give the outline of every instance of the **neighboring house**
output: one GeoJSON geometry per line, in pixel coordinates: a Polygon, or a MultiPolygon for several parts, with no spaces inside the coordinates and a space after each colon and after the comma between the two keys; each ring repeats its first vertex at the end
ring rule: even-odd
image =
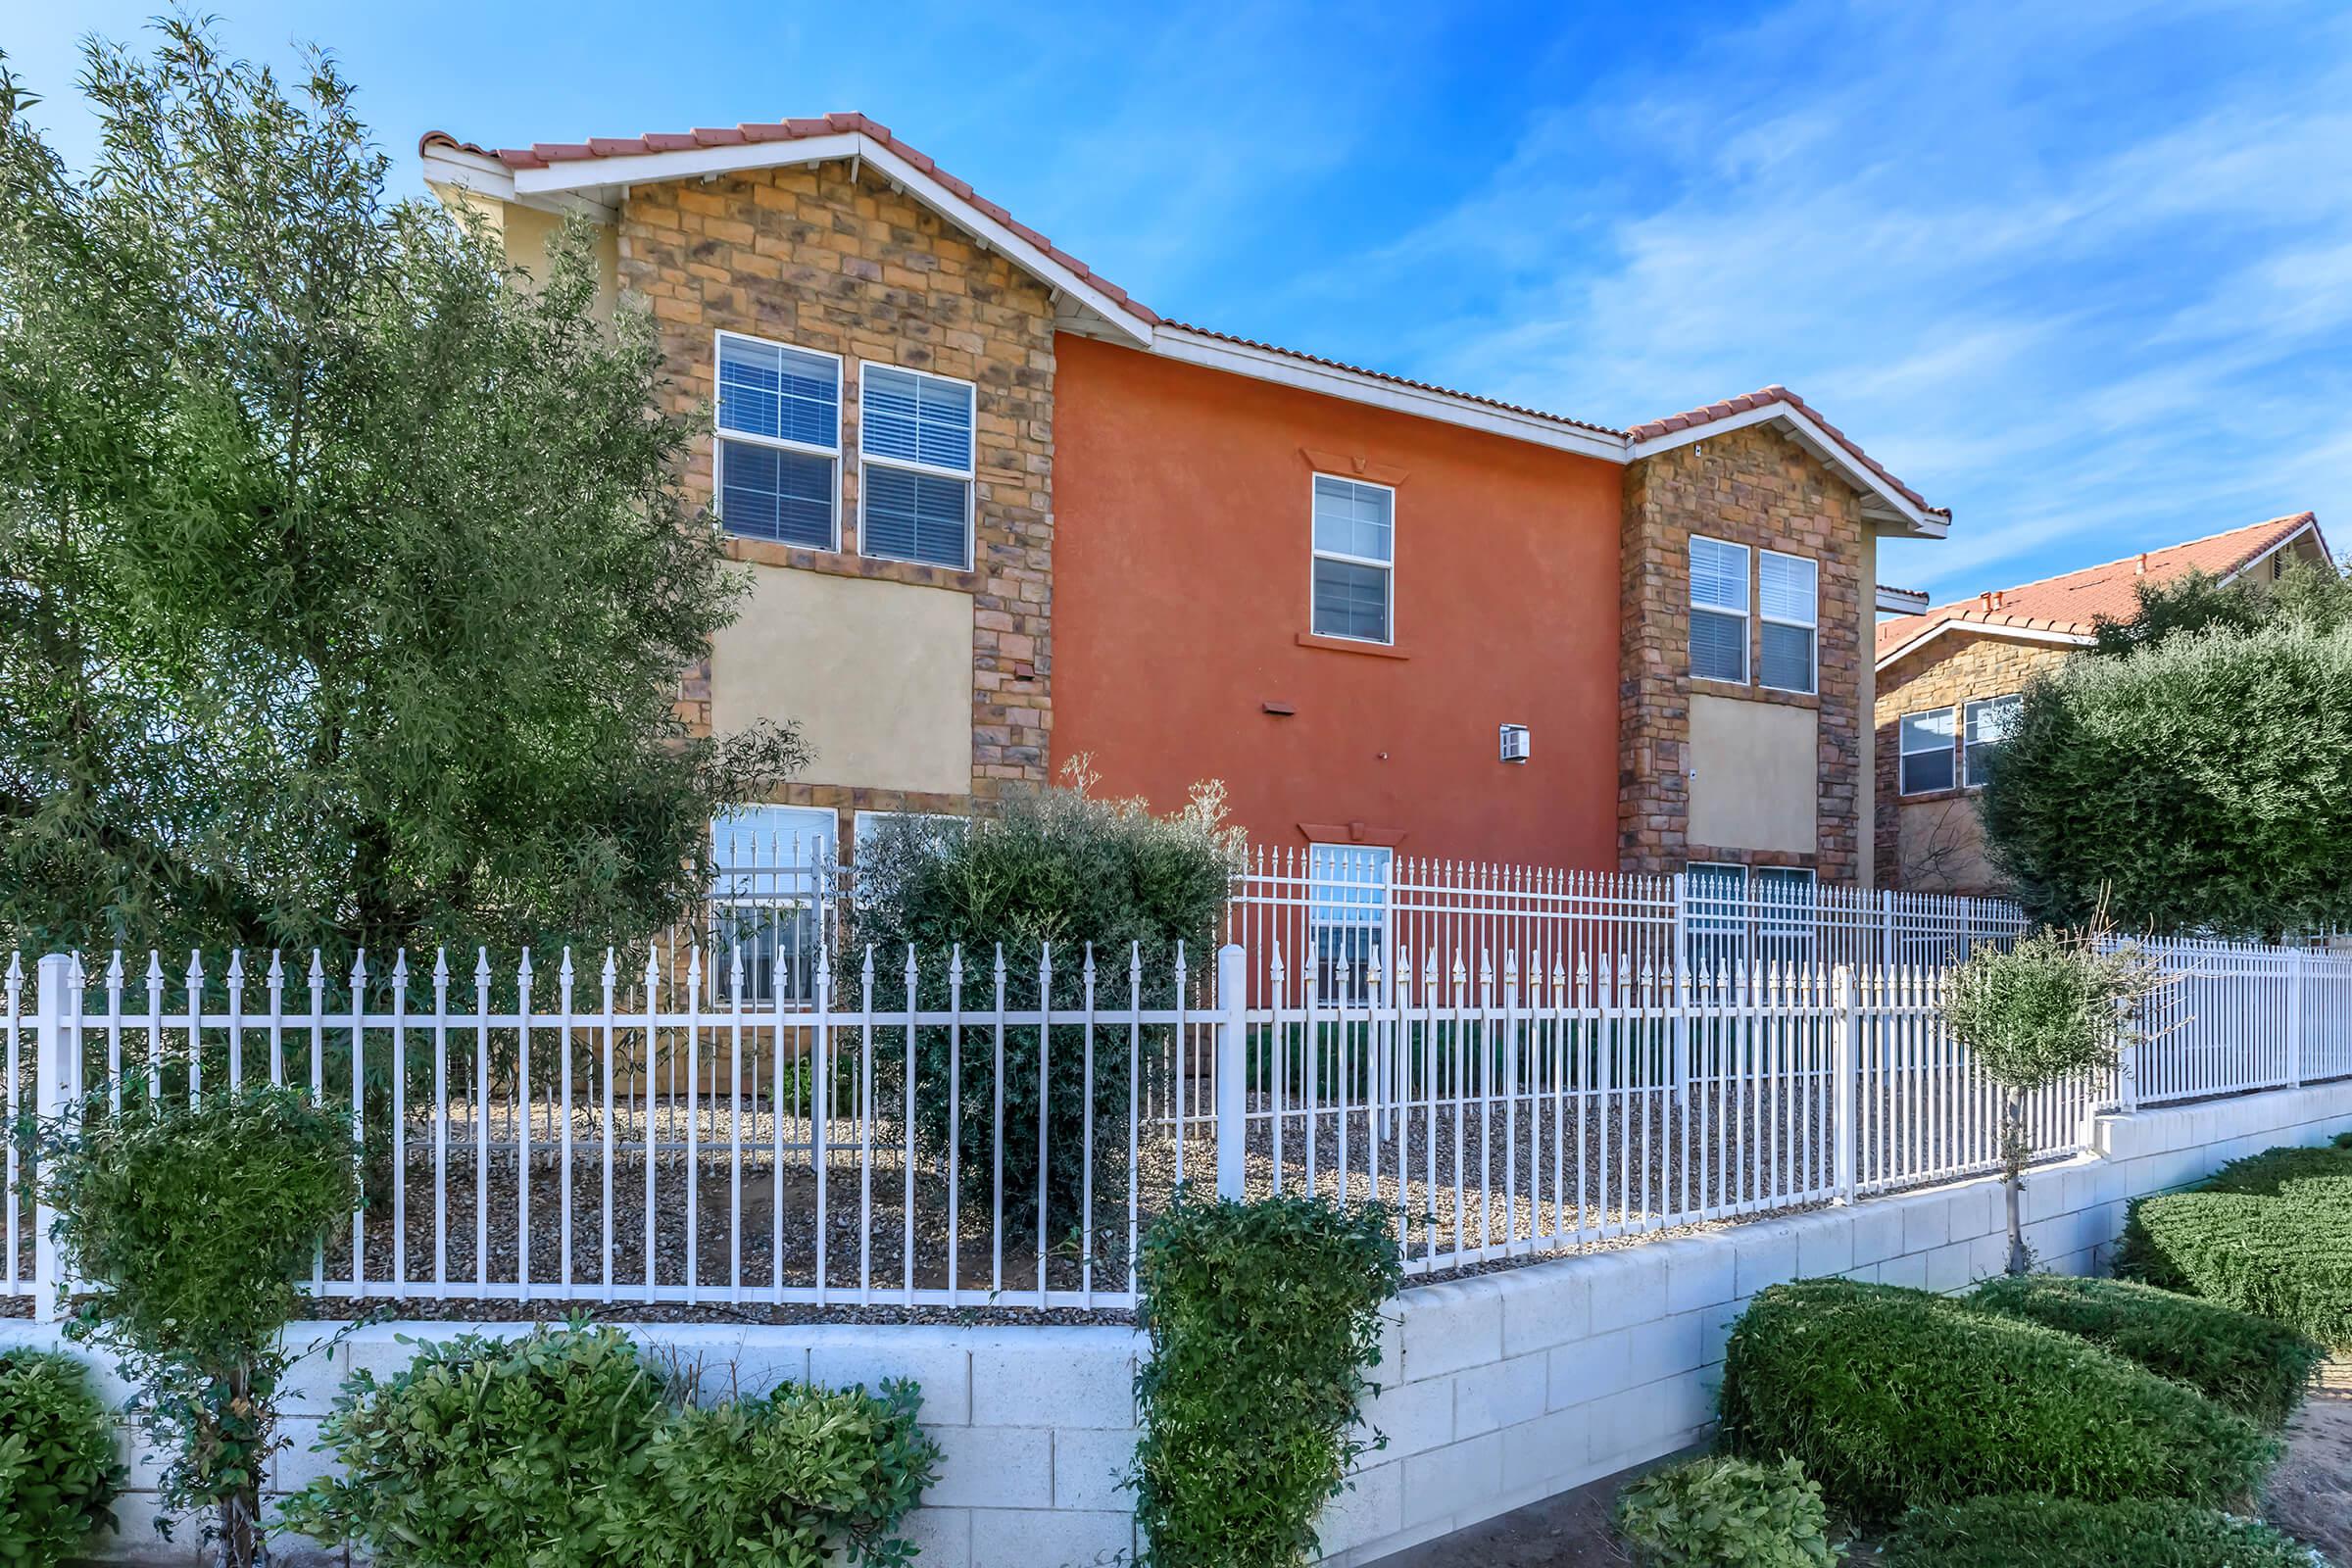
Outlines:
{"type": "Polygon", "coordinates": [[[1910,891],[1978,894],[1997,891],[1997,878],[1986,860],[1975,796],[2029,680],[2090,643],[2098,618],[2127,619],[2136,611],[2136,588],[2198,572],[2227,580],[2252,574],[2278,575],[2292,557],[2323,563],[2331,559],[2313,514],[2307,512],[1882,621],[1876,629],[1877,869],[1879,885],[1910,891]]]}
{"type": "Polygon", "coordinates": [[[562,214],[589,218],[613,290],[648,302],[673,371],[674,405],[713,421],[691,459],[688,485],[714,505],[754,581],[744,612],[681,688],[689,721],[721,732],[762,715],[798,718],[817,752],[808,776],[745,819],[839,844],[879,811],[964,813],[1087,753],[1106,789],[1176,806],[1197,778],[1219,777],[1256,844],[1309,850],[1326,875],[1361,877],[1394,853],[1652,873],[1718,864],[1727,876],[1867,881],[1875,780],[1867,761],[1877,539],[1943,536],[1949,521],[1790,393],[1776,387],[1628,430],[1611,429],[1165,321],[863,116],[835,117],[492,152],[432,133],[419,148],[433,189],[491,215],[516,263],[534,266],[562,214]]]}

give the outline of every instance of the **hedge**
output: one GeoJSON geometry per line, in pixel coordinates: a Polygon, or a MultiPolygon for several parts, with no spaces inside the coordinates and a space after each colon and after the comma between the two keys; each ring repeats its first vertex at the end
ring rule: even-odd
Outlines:
{"type": "Polygon", "coordinates": [[[1985,1496],[1954,1505],[1914,1511],[1886,1544],[1879,1561],[1887,1568],[2319,1568],[2321,1561],[2311,1550],[2263,1523],[2170,1498],[2102,1504],[2045,1496],[1985,1496]]]}
{"type": "Polygon", "coordinates": [[[2102,1348],[2056,1330],[1993,1315],[1926,1292],[1841,1280],[1818,1280],[1773,1287],[1756,1296],[1729,1340],[1721,1396],[1721,1428],[1728,1447],[1756,1459],[1795,1456],[1839,1511],[1860,1519],[1890,1519],[1905,1507],[1996,1493],[2037,1492],[2101,1500],[2169,1495],[2221,1505],[2253,1494],[2278,1449],[2251,1421],[2102,1348]]]}
{"type": "Polygon", "coordinates": [[[2139,1199],[2131,1204],[2117,1265],[2120,1274],[2157,1287],[2191,1294],[2281,1323],[2335,1350],[2352,1349],[2352,1149],[2341,1147],[2277,1149],[2232,1163],[2193,1190],[2139,1199]]]}
{"type": "Polygon", "coordinates": [[[92,1537],[116,1527],[111,1507],[126,1477],[117,1455],[115,1420],[92,1390],[85,1368],[75,1358],[52,1351],[13,1348],[0,1352],[0,1562],[16,1568],[43,1568],[79,1554],[92,1537]]]}
{"type": "Polygon", "coordinates": [[[2031,1275],[1990,1279],[1968,1298],[1972,1306],[2067,1332],[2101,1346],[2156,1373],[2190,1386],[2227,1406],[2269,1426],[2279,1426],[2293,1410],[2325,1353],[2315,1342],[2283,1325],[2203,1299],[2128,1281],[2031,1275]]]}

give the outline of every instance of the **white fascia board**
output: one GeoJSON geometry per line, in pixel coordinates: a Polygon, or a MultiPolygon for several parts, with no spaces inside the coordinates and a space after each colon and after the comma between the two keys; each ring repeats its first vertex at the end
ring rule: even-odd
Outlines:
{"type": "Polygon", "coordinates": [[[2235,579],[2263,562],[2271,559],[2307,535],[2314,537],[2324,559],[2332,564],[2334,559],[2318,527],[2316,516],[2313,521],[2303,524],[2221,579],[2225,583],[2235,579]]]}
{"type": "Polygon", "coordinates": [[[1930,608],[1930,597],[1925,591],[1900,589],[1878,583],[1875,587],[1875,608],[1878,612],[1904,614],[1922,613],[1930,608]]]}
{"type": "Polygon", "coordinates": [[[1760,423],[1784,421],[1816,457],[1847,479],[1869,501],[1876,519],[1895,523],[1914,537],[1942,538],[1948,533],[1948,520],[1920,508],[1852,457],[1846,449],[1794,405],[1776,401],[1666,434],[1632,443],[1628,456],[1632,462],[1760,423]]]}
{"type": "Polygon", "coordinates": [[[1136,346],[1150,346],[1153,335],[1151,325],[1079,274],[863,132],[842,132],[773,141],[563,161],[542,169],[514,171],[514,187],[518,193],[550,195],[757,170],[791,167],[855,158],[957,227],[975,236],[1018,267],[1090,309],[1136,346]]]}
{"type": "Polygon", "coordinates": [[[1627,461],[1627,445],[1621,438],[1435,391],[1407,386],[1359,372],[1162,325],[1152,342],[1152,352],[1185,363],[1437,420],[1621,464],[1627,461]]]}
{"type": "Polygon", "coordinates": [[[421,157],[423,176],[428,185],[450,186],[488,199],[524,206],[565,217],[576,213],[606,225],[617,220],[616,206],[590,193],[568,192],[550,194],[520,191],[514,172],[498,160],[442,144],[425,149],[421,157]]]}
{"type": "Polygon", "coordinates": [[[1995,624],[1960,618],[1941,621],[1876,660],[1873,669],[1882,670],[1947,631],[1963,631],[2016,641],[2047,645],[2085,647],[2093,645],[2096,639],[2090,635],[2048,628],[2034,628],[1995,624]]]}

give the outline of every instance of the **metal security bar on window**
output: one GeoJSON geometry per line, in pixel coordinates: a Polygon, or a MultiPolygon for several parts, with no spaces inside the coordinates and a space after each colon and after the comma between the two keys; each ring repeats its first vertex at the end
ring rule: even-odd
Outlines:
{"type": "Polygon", "coordinates": [[[1313,885],[1311,937],[1318,994],[1335,1002],[1362,1003],[1369,997],[1368,982],[1373,957],[1386,942],[1387,888],[1395,853],[1387,848],[1354,846],[1313,846],[1310,851],[1310,875],[1313,885]]]}
{"type": "Polygon", "coordinates": [[[1313,477],[1311,529],[1312,631],[1316,634],[1387,644],[1394,640],[1394,491],[1384,486],[1320,474],[1313,477]]]}
{"type": "Polygon", "coordinates": [[[1740,684],[1747,683],[1749,579],[1747,547],[1693,535],[1690,542],[1690,631],[1691,672],[1694,677],[1740,684]]]}
{"type": "Polygon", "coordinates": [[[961,568],[970,565],[975,457],[975,389],[970,383],[899,368],[867,364],[860,370],[859,446],[861,460],[860,548],[866,555],[961,568]]]}
{"type": "Polygon", "coordinates": [[[826,551],[837,547],[835,503],[840,433],[840,362],[833,357],[723,331],[714,340],[717,390],[713,462],[716,511],[729,533],[826,551]]]}

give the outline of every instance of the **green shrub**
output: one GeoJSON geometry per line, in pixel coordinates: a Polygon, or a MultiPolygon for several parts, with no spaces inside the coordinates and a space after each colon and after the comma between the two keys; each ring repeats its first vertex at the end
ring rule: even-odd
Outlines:
{"type": "Polygon", "coordinates": [[[920,1394],[912,1384],[887,1384],[880,1396],[784,1384],[765,1396],[694,1406],[687,1388],[649,1365],[622,1331],[576,1322],[509,1341],[469,1335],[423,1347],[406,1368],[381,1382],[364,1370],[346,1383],[318,1445],[342,1467],[285,1503],[290,1528],[330,1544],[357,1544],[382,1568],[570,1568],[577,1563],[631,1568],[804,1568],[845,1551],[849,1562],[898,1564],[910,1548],[893,1533],[934,1476],[939,1451],[914,1424],[920,1394]]]}
{"type": "Polygon", "coordinates": [[[906,1544],[893,1534],[934,1477],[941,1451],[915,1425],[920,1394],[911,1383],[888,1383],[878,1398],[858,1389],[836,1391],[786,1384],[767,1397],[682,1409],[658,1427],[627,1483],[616,1488],[603,1530],[612,1562],[650,1568],[700,1568],[713,1564],[759,1568],[789,1568],[831,1562],[893,1564],[906,1560],[906,1544]]]}
{"type": "Polygon", "coordinates": [[[2032,1495],[1998,1495],[1912,1512],[1883,1549],[1881,1561],[1888,1568],[2324,1568],[2311,1550],[2264,1524],[2180,1500],[2159,1499],[2105,1503],[2032,1495]]]}
{"type": "Polygon", "coordinates": [[[1924,1292],[1837,1279],[1772,1287],[1756,1296],[1729,1340],[1721,1396],[1722,1433],[1729,1448],[1751,1457],[1795,1456],[1840,1511],[1864,1518],[1890,1518],[1904,1507],[1992,1493],[2037,1492],[2101,1500],[2167,1495],[2219,1504],[2251,1494],[2278,1449],[2252,1423],[2112,1353],[2056,1330],[1988,1314],[1924,1292]]]}
{"type": "Polygon", "coordinates": [[[2160,1375],[2185,1383],[2223,1404],[2269,1426],[2281,1425],[2297,1403],[2325,1352],[2306,1337],[2282,1325],[2208,1301],[2128,1281],[2038,1275],[1988,1280],[1968,1298],[1973,1306],[2067,1332],[2101,1346],[2160,1375]]]}
{"type": "Polygon", "coordinates": [[[1827,1511],[1819,1486],[1806,1478],[1800,1463],[1791,1457],[1772,1466],[1719,1454],[1653,1471],[1625,1490],[1618,1502],[1616,1525],[1642,1563],[1662,1568],[1709,1568],[1722,1563],[1752,1568],[1828,1568],[1844,1554],[1829,1538],[1827,1511]]]}
{"type": "Polygon", "coordinates": [[[284,1372],[308,1350],[288,1350],[281,1338],[321,1239],[358,1201],[356,1157],[348,1116],[294,1090],[264,1085],[233,1092],[208,1091],[200,1103],[150,1100],[133,1085],[118,1112],[94,1094],[77,1119],[45,1128],[43,1170],[61,1246],[88,1285],[88,1298],[68,1332],[120,1354],[122,1373],[141,1390],[136,1408],[141,1429],[169,1455],[158,1488],[171,1510],[202,1509],[228,1564],[250,1564],[260,1539],[260,1487],[277,1447],[275,1399],[284,1372]]]}
{"type": "Polygon", "coordinates": [[[125,1478],[118,1457],[113,1421],[90,1388],[84,1367],[74,1358],[58,1353],[17,1348],[0,1351],[0,1563],[42,1568],[77,1554],[92,1536],[115,1527],[110,1505],[125,1478]]]}
{"type": "Polygon", "coordinates": [[[2194,1190],[2142,1198],[2132,1202],[2117,1262],[2118,1273],[2160,1288],[2190,1294],[2281,1323],[2333,1349],[2352,1348],[2352,1148],[2279,1148],[2232,1163],[2194,1190]]]}
{"type": "Polygon", "coordinates": [[[601,1534],[607,1486],[643,1445],[662,1403],[659,1378],[620,1330],[574,1325],[506,1341],[471,1335],[422,1345],[408,1365],[381,1382],[364,1369],[347,1381],[321,1430],[318,1448],[333,1453],[343,1472],[289,1499],[284,1510],[293,1529],[330,1544],[356,1544],[380,1563],[515,1568],[590,1561],[601,1534]]]}
{"type": "Polygon", "coordinates": [[[1135,1384],[1144,1429],[1133,1465],[1138,1516],[1153,1568],[1290,1568],[1315,1559],[1317,1518],[1366,1446],[1353,1436],[1368,1368],[1379,1360],[1379,1309],[1400,1284],[1400,1260],[1389,1211],[1373,1205],[1340,1207],[1299,1197],[1248,1202],[1197,1200],[1180,1191],[1176,1204],[1151,1227],[1141,1243],[1139,1317],[1152,1348],[1135,1384]]]}
{"type": "MultiPolygon", "coordinates": [[[[1041,949],[1052,943],[1051,1005],[1083,1014],[1085,945],[1096,953],[1098,997],[1125,999],[1132,953],[1140,953],[1147,998],[1171,998],[1176,951],[1183,944],[1192,977],[1208,974],[1240,846],[1239,831],[1225,826],[1222,787],[1201,785],[1182,811],[1154,817],[1144,801],[1095,798],[1081,766],[1065,770],[1073,785],[1012,795],[997,815],[953,825],[911,816],[891,819],[858,851],[856,892],[833,984],[853,1003],[861,993],[863,961],[871,948],[876,1006],[906,1005],[906,955],[919,955],[916,1000],[921,1008],[947,1010],[951,1001],[951,952],[962,945],[965,999],[993,999],[997,947],[1005,959],[1005,1004],[1016,1010],[1039,1007],[1041,949]]],[[[1000,1155],[1004,1227],[1018,1234],[1037,1224],[1041,1092],[1047,1104],[1044,1196],[1054,1242],[1098,1228],[1085,1209],[1087,1119],[1094,1117],[1095,1193],[1123,1192],[1127,1139],[1102,1131],[1125,1126],[1130,1107],[1129,1053],[1097,1045],[1091,1081],[1081,1028],[1052,1030],[1041,1083],[1038,1030],[1011,1030],[999,1052],[962,1042],[959,1099],[947,1091],[957,1062],[946,1028],[917,1031],[915,1133],[934,1157],[948,1150],[952,1099],[961,1107],[955,1133],[968,1198],[984,1207],[992,1201],[1000,1155]]],[[[874,1047],[880,1092],[895,1103],[905,1094],[904,1043],[874,1047]]]]}

